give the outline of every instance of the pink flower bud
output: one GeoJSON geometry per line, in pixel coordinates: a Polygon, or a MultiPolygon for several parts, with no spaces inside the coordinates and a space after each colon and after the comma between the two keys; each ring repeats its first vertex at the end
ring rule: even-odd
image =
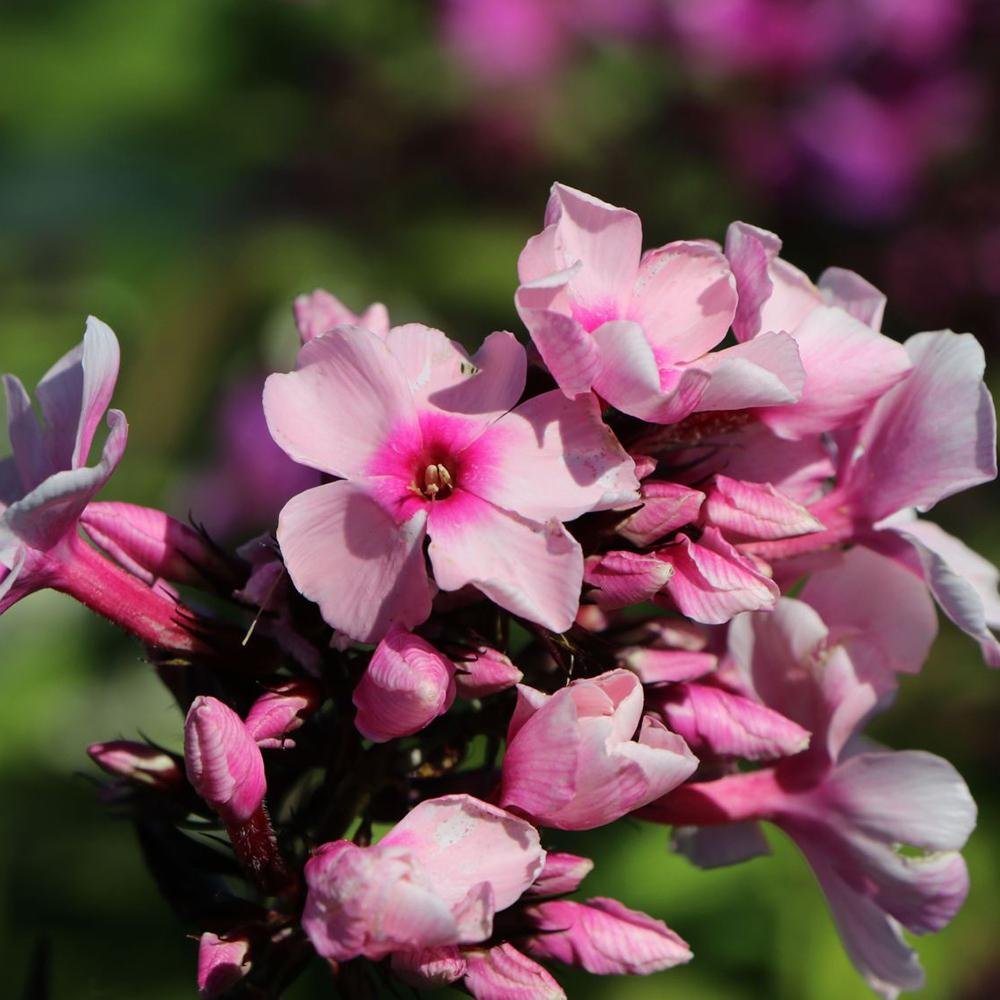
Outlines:
{"type": "Polygon", "coordinates": [[[527,687],[519,687],[519,702],[508,733],[508,746],[503,764],[501,804],[520,810],[545,825],[566,829],[588,829],[607,824],[663,795],[689,777],[698,763],[684,741],[650,716],[643,716],[643,690],[637,677],[626,670],[615,670],[596,678],[577,681],[548,696],[527,687]]]}
{"type": "Polygon", "coordinates": [[[183,780],[182,773],[175,759],[170,755],[146,744],[122,740],[91,744],[87,749],[87,753],[96,764],[109,774],[137,783],[167,790],[178,788],[183,780]]]}
{"type": "Polygon", "coordinates": [[[420,990],[439,989],[461,978],[465,973],[467,965],[465,958],[456,946],[442,946],[414,951],[394,952],[391,958],[391,966],[393,974],[404,982],[420,990]]]}
{"type": "Polygon", "coordinates": [[[565,1000],[565,993],[548,971],[506,942],[488,950],[467,951],[466,956],[467,965],[465,984],[470,993],[478,1000],[507,1000],[512,997],[521,1000],[565,1000]]]}
{"type": "Polygon", "coordinates": [[[626,907],[615,899],[595,898],[583,903],[560,900],[541,903],[526,911],[539,932],[525,942],[525,948],[533,957],[557,960],[569,965],[580,966],[594,975],[645,975],[690,961],[692,954],[686,943],[662,922],[626,907]]]}
{"type": "Polygon", "coordinates": [[[464,660],[457,664],[455,679],[458,694],[466,699],[481,698],[508,689],[519,683],[523,677],[521,672],[506,655],[489,647],[480,647],[472,659],[464,660]]]}
{"type": "Polygon", "coordinates": [[[601,607],[608,609],[619,608],[648,601],[664,587],[674,573],[673,566],[654,555],[625,551],[612,551],[600,556],[590,557],[585,563],[584,581],[598,589],[592,596],[601,607]]]}
{"type": "Polygon", "coordinates": [[[203,584],[206,578],[232,578],[232,569],[218,551],[198,532],[161,511],[132,504],[116,502],[96,502],[88,505],[81,517],[81,523],[93,541],[125,569],[149,584],[160,578],[180,583],[203,584]]]}
{"type": "Polygon", "coordinates": [[[252,706],[245,721],[246,729],[259,746],[268,748],[294,746],[294,742],[286,738],[288,734],[301,727],[307,717],[317,709],[321,699],[321,691],[316,683],[306,680],[296,680],[281,685],[261,696],[252,706]]]}
{"type": "Polygon", "coordinates": [[[249,954],[249,941],[241,937],[225,939],[207,931],[200,937],[199,946],[197,984],[200,995],[207,1000],[212,1000],[221,996],[247,975],[250,970],[249,954]]]}
{"type": "Polygon", "coordinates": [[[376,742],[382,742],[418,732],[450,708],[455,696],[454,665],[422,638],[395,626],[376,648],[366,671],[354,691],[353,702],[357,709],[356,726],[365,737],[376,742]]]}
{"type": "Polygon", "coordinates": [[[761,539],[781,539],[823,530],[824,525],[804,507],[778,491],[768,483],[754,483],[737,480],[718,474],[707,496],[702,513],[704,522],[718,527],[731,537],[761,539]]]}
{"type": "Polygon", "coordinates": [[[592,870],[594,866],[590,859],[566,853],[550,852],[546,855],[544,868],[526,894],[533,896],[555,896],[573,892],[577,889],[582,881],[592,870]]]}
{"type": "Polygon", "coordinates": [[[233,710],[213,697],[203,696],[195,699],[186,717],[184,754],[188,779],[199,795],[227,822],[242,822],[248,820],[262,803],[266,790],[266,781],[263,760],[259,749],[243,722],[233,710]]]}
{"type": "Polygon", "coordinates": [[[622,665],[636,674],[644,684],[658,684],[691,680],[712,672],[717,668],[718,658],[712,654],[684,649],[653,649],[637,646],[623,649],[620,654],[620,661],[622,665]]]}
{"type": "Polygon", "coordinates": [[[671,532],[696,520],[705,497],[702,492],[672,482],[650,481],[643,483],[641,489],[642,507],[627,517],[617,528],[618,533],[640,546],[651,544],[671,532]]]}

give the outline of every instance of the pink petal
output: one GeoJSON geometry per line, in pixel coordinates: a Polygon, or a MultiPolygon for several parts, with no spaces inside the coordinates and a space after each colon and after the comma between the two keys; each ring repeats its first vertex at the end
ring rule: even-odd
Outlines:
{"type": "Polygon", "coordinates": [[[779,592],[773,582],[758,571],[753,564],[728,544],[714,528],[706,528],[699,542],[693,543],[685,535],[659,551],[659,557],[674,567],[674,573],[664,589],[683,614],[705,624],[723,624],[740,612],[773,607],[779,592]]]}
{"type": "Polygon", "coordinates": [[[253,704],[245,720],[245,725],[252,738],[261,746],[265,741],[270,745],[281,745],[289,734],[302,726],[306,718],[318,708],[322,700],[322,693],[316,682],[302,679],[286,682],[263,694],[253,704]]]}
{"type": "Polygon", "coordinates": [[[799,725],[776,712],[749,699],[709,685],[682,682],[647,694],[647,707],[659,714],[670,729],[680,735],[696,753],[707,751],[714,755],[737,757],[749,760],[768,760],[796,754],[807,748],[810,734],[799,725]]]}
{"type": "Polygon", "coordinates": [[[739,303],[733,327],[737,340],[748,341],[762,332],[780,331],[792,332],[812,309],[822,301],[819,292],[804,274],[778,257],[782,242],[775,234],[741,222],[735,222],[728,228],[725,251],[736,279],[739,303]]]}
{"type": "MultiPolygon", "coordinates": [[[[362,642],[378,641],[394,623],[410,629],[424,621],[430,613],[431,597],[422,551],[426,515],[418,513],[400,527],[361,487],[349,482],[333,482],[306,491],[289,500],[279,518],[277,536],[288,571],[298,591],[317,604],[329,625],[362,642]]],[[[323,343],[329,338],[324,337],[312,343],[323,343]]]]}
{"type": "Polygon", "coordinates": [[[449,592],[471,584],[503,608],[555,631],[564,632],[570,627],[576,615],[583,573],[583,560],[580,546],[556,520],[544,525],[533,523],[468,494],[461,515],[450,515],[440,506],[432,512],[429,530],[431,541],[428,552],[438,586],[449,592]]]}
{"type": "Polygon", "coordinates": [[[597,589],[591,596],[603,608],[619,608],[648,601],[661,590],[673,574],[673,567],[653,555],[626,551],[612,551],[599,556],[590,557],[585,564],[584,581],[597,589]]]}
{"type": "Polygon", "coordinates": [[[296,462],[339,476],[352,477],[363,475],[370,460],[399,427],[415,427],[417,418],[413,398],[403,369],[382,340],[359,327],[342,327],[306,343],[299,354],[297,371],[269,376],[265,384],[263,402],[269,430],[276,443],[296,462]]]}
{"type": "Polygon", "coordinates": [[[441,331],[419,324],[408,324],[391,329],[386,340],[387,346],[403,367],[418,405],[428,403],[447,412],[475,415],[487,424],[504,414],[516,404],[524,389],[527,362],[525,350],[509,332],[496,332],[489,335],[472,359],[460,344],[447,338],[441,331]]]}
{"type": "Polygon", "coordinates": [[[590,859],[570,854],[549,851],[546,856],[545,866],[533,885],[528,889],[528,895],[541,897],[562,895],[575,891],[583,880],[592,870],[594,866],[590,859]]]}
{"type": "Polygon", "coordinates": [[[565,994],[558,984],[544,968],[522,954],[506,942],[485,951],[470,951],[466,953],[467,967],[465,986],[476,1000],[565,1000],[565,994]]]}
{"type": "Polygon", "coordinates": [[[904,345],[914,367],[911,375],[879,400],[861,431],[857,445],[864,451],[849,473],[848,489],[856,504],[874,522],[910,505],[925,511],[945,497],[994,478],[997,474],[995,417],[992,402],[982,380],[985,362],[982,348],[972,336],[943,332],[917,334],[904,345]]]}
{"type": "Polygon", "coordinates": [[[20,487],[15,495],[19,497],[32,490],[48,476],[59,468],[50,458],[30,397],[20,380],[14,375],[4,374],[3,379],[6,405],[8,438],[11,446],[12,458],[18,470],[20,487]]]}
{"type": "Polygon", "coordinates": [[[364,737],[377,742],[383,742],[418,732],[449,709],[455,697],[454,666],[450,661],[419,636],[394,626],[380,642],[353,694],[353,702],[357,710],[355,724],[364,737]]]}
{"type": "Polygon", "coordinates": [[[599,402],[591,393],[569,400],[561,393],[553,391],[534,397],[495,422],[475,444],[477,481],[462,485],[497,506],[536,521],[575,519],[583,513],[626,505],[638,501],[638,485],[633,462],[602,419],[599,402]],[[544,481],[544,492],[537,487],[544,481]]]}
{"type": "Polygon", "coordinates": [[[469,699],[483,698],[510,688],[520,683],[523,678],[523,674],[506,655],[490,647],[484,646],[473,652],[468,660],[464,658],[456,662],[455,682],[459,696],[469,699]]]}
{"type": "Polygon", "coordinates": [[[631,211],[613,206],[583,192],[558,183],[553,185],[546,213],[546,225],[555,224],[554,245],[557,257],[565,268],[581,261],[581,268],[572,281],[573,298],[588,309],[616,308],[620,311],[626,304],[639,267],[642,235],[639,217],[631,211]]]}
{"type": "Polygon", "coordinates": [[[620,654],[620,661],[625,667],[635,673],[643,684],[653,684],[670,683],[695,679],[703,676],[715,670],[718,662],[717,657],[709,653],[681,650],[655,649],[637,646],[623,649],[620,654]]]}
{"type": "Polygon", "coordinates": [[[693,366],[711,376],[711,381],[697,404],[697,411],[730,410],[788,404],[798,401],[803,395],[807,380],[799,344],[796,339],[783,332],[770,332],[758,336],[750,341],[708,354],[692,362],[693,366]]]}
{"type": "Polygon", "coordinates": [[[628,318],[640,324],[657,357],[668,364],[694,360],[712,349],[724,338],[734,317],[737,304],[735,282],[726,259],[718,249],[699,242],[675,242],[645,254],[642,258],[628,311],[628,318]]]}
{"type": "Polygon", "coordinates": [[[184,754],[188,778],[198,794],[227,820],[247,821],[260,806],[266,792],[266,783],[263,760],[259,749],[240,718],[225,704],[212,697],[200,696],[192,704],[186,717],[184,754]]]}
{"type": "Polygon", "coordinates": [[[677,529],[695,521],[705,497],[704,493],[676,483],[664,481],[647,481],[642,484],[641,493],[642,506],[618,525],[617,532],[638,546],[648,545],[677,529]]]}
{"type": "Polygon", "coordinates": [[[36,392],[45,421],[50,457],[56,469],[80,468],[86,464],[95,432],[110,403],[117,379],[120,355],[118,342],[112,330],[95,317],[89,316],[82,344],[68,353],[48,371],[39,383],[36,392]]]}
{"type": "Polygon", "coordinates": [[[810,514],[806,508],[785,496],[768,483],[751,483],[717,475],[707,495],[703,516],[705,521],[724,531],[730,538],[737,536],[759,539],[774,539],[791,537],[823,530],[823,524],[810,514]]]}
{"type": "Polygon", "coordinates": [[[582,968],[595,975],[646,975],[690,961],[693,956],[687,944],[661,921],[626,907],[615,899],[595,898],[584,903],[553,901],[539,904],[526,911],[539,933],[526,941],[526,948],[533,957],[555,960],[582,968]]]}
{"type": "Polygon", "coordinates": [[[1000,667],[1000,645],[992,629],[1000,627],[1000,599],[997,595],[997,582],[1000,575],[993,565],[931,522],[914,519],[895,532],[912,547],[919,561],[927,585],[941,609],[958,628],[979,642],[984,660],[990,667],[1000,667]]]}
{"type": "Polygon", "coordinates": [[[330,331],[339,326],[348,325],[361,327],[381,337],[385,337],[389,329],[389,320],[386,308],[380,303],[371,304],[360,316],[349,309],[334,296],[323,289],[316,289],[311,294],[297,296],[293,306],[295,320],[303,344],[330,331]]]}
{"type": "Polygon", "coordinates": [[[851,271],[834,267],[825,270],[819,279],[818,286],[827,304],[840,307],[858,320],[876,331],[880,331],[886,302],[886,296],[861,276],[851,271]]]}
{"type": "Polygon", "coordinates": [[[419,858],[421,868],[441,898],[453,906],[462,901],[471,889],[485,882],[492,889],[494,909],[503,911],[522,895],[542,871],[545,855],[540,846],[537,832],[530,824],[498,808],[466,795],[452,795],[421,802],[380,841],[379,847],[403,847],[419,858]]]}
{"type": "Polygon", "coordinates": [[[393,974],[407,984],[421,990],[438,989],[456,981],[466,973],[467,961],[456,946],[442,946],[413,952],[394,952],[391,956],[390,963],[393,974]]]}
{"type": "Polygon", "coordinates": [[[110,478],[123,456],[128,436],[128,426],[123,413],[112,409],[108,414],[109,433],[102,452],[101,460],[96,466],[59,471],[49,476],[23,498],[10,505],[2,515],[6,527],[26,544],[39,551],[46,551],[75,528],[82,511],[110,478]]]}
{"type": "Polygon", "coordinates": [[[207,1000],[212,1000],[223,995],[247,975],[250,970],[249,952],[250,948],[249,941],[245,938],[239,937],[228,939],[207,932],[202,934],[199,943],[197,983],[200,995],[207,1000]]]}
{"type": "Polygon", "coordinates": [[[822,306],[812,310],[796,329],[795,336],[806,377],[805,386],[799,401],[790,406],[764,409],[760,414],[762,420],[779,436],[795,439],[859,422],[874,402],[880,399],[909,373],[912,364],[902,346],[878,333],[840,309],[822,306]]]}
{"type": "Polygon", "coordinates": [[[593,339],[600,349],[601,367],[593,383],[596,392],[619,410],[641,419],[657,423],[672,423],[682,419],[694,410],[711,380],[710,373],[694,368],[668,371],[665,384],[652,348],[640,326],[636,322],[617,320],[602,324],[594,331],[593,339]]]}

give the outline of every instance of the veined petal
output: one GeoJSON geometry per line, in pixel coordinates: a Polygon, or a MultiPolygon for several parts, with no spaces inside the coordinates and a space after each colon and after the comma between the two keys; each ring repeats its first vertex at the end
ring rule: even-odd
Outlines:
{"type": "Polygon", "coordinates": [[[566,631],[571,625],[577,612],[583,575],[583,558],[580,546],[557,521],[539,524],[502,510],[471,494],[465,494],[460,508],[454,514],[449,511],[450,501],[437,505],[431,512],[428,530],[431,540],[428,551],[438,587],[450,591],[471,584],[507,610],[558,632],[566,631]]]}
{"type": "MultiPolygon", "coordinates": [[[[310,489],[292,498],[280,514],[277,535],[282,554],[293,583],[303,595],[317,603],[327,623],[358,641],[370,642],[379,640],[394,623],[411,629],[425,620],[431,611],[431,596],[422,551],[427,516],[420,510],[401,526],[372,499],[363,487],[343,480],[310,489]]],[[[329,338],[325,335],[312,343],[320,344],[329,338]]]]}
{"type": "Polygon", "coordinates": [[[474,950],[466,953],[467,968],[464,982],[466,987],[476,1000],[565,1000],[565,992],[545,969],[506,942],[484,951],[474,950]]]}
{"type": "Polygon", "coordinates": [[[341,327],[306,343],[299,353],[299,369],[287,374],[272,374],[265,384],[263,400],[269,431],[281,448],[297,462],[339,476],[350,478],[363,475],[369,461],[400,427],[413,428],[417,422],[416,410],[405,372],[383,341],[373,334],[358,327],[341,327]]]}
{"type": "Polygon", "coordinates": [[[862,277],[854,272],[836,267],[832,267],[825,270],[819,278],[818,286],[827,305],[837,306],[876,331],[880,331],[886,302],[886,296],[862,277]]]}
{"type": "Polygon", "coordinates": [[[692,363],[693,368],[710,374],[711,380],[696,407],[697,411],[731,410],[758,407],[791,404],[802,397],[806,383],[806,376],[797,341],[786,333],[770,332],[758,336],[750,341],[705,355],[692,363]]]}
{"type": "Polygon", "coordinates": [[[706,522],[714,525],[731,535],[760,539],[775,539],[791,537],[822,530],[823,526],[806,508],[780,493],[770,483],[750,483],[718,474],[707,495],[703,515],[706,522]]]}
{"type": "Polygon", "coordinates": [[[588,557],[585,566],[584,581],[597,589],[592,596],[602,608],[613,609],[648,601],[661,590],[674,573],[673,567],[652,554],[638,553],[625,550],[617,551],[613,550],[598,556],[588,557]]]}

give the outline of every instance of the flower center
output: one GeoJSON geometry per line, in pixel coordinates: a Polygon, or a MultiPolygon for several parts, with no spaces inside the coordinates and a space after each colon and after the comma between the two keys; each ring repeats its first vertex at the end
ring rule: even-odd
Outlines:
{"type": "Polygon", "coordinates": [[[422,475],[418,472],[414,481],[409,488],[425,499],[433,501],[445,499],[451,494],[454,486],[453,478],[449,470],[444,464],[434,463],[426,466],[422,475]]]}

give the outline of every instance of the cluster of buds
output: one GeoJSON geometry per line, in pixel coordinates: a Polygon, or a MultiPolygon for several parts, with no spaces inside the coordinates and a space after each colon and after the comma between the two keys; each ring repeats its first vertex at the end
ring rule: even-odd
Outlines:
{"type": "Polygon", "coordinates": [[[734,222],[724,248],[704,239],[676,242],[644,253],[638,216],[557,184],[540,231],[520,256],[516,308],[534,345],[530,353],[510,332],[493,332],[474,354],[424,324],[392,325],[382,305],[356,315],[323,290],[295,302],[302,345],[296,370],[267,379],[262,402],[271,437],[291,458],[323,475],[284,505],[275,532],[226,554],[204,534],[154,510],[94,500],[124,453],[126,422],[115,410],[100,463],[87,466],[92,439],[112,394],[119,354],[113,333],[92,319],[81,344],[39,383],[40,426],[20,381],[5,379],[12,457],[0,464],[0,610],[42,586],[65,591],[137,637],[186,717],[182,752],[122,741],[92,745],[89,755],[111,777],[106,798],[132,816],[157,884],[199,940],[198,985],[203,996],[277,997],[310,961],[324,960],[344,996],[373,996],[390,979],[426,989],[454,982],[481,1000],[564,996],[547,963],[576,965],[594,974],[646,975],[692,959],[675,930],[610,898],[572,899],[593,862],[545,848],[547,830],[592,830],[628,816],[673,827],[673,847],[701,867],[734,863],[767,851],[760,822],[783,829],[812,865],[853,963],[881,997],[921,983],[920,963],[902,933],[938,931],[958,912],[968,888],[961,850],[976,821],[967,785],[946,760],[918,751],[871,750],[859,738],[871,716],[890,707],[900,673],[918,673],[937,631],[934,603],[979,644],[987,664],[999,666],[997,570],[917,512],[996,475],[994,408],[983,383],[983,351],[970,335],[922,332],[901,345],[878,332],[885,299],[857,274],[831,268],[816,283],[781,258],[774,234],[734,222]],[[185,602],[177,585],[214,599],[185,602]]]}

